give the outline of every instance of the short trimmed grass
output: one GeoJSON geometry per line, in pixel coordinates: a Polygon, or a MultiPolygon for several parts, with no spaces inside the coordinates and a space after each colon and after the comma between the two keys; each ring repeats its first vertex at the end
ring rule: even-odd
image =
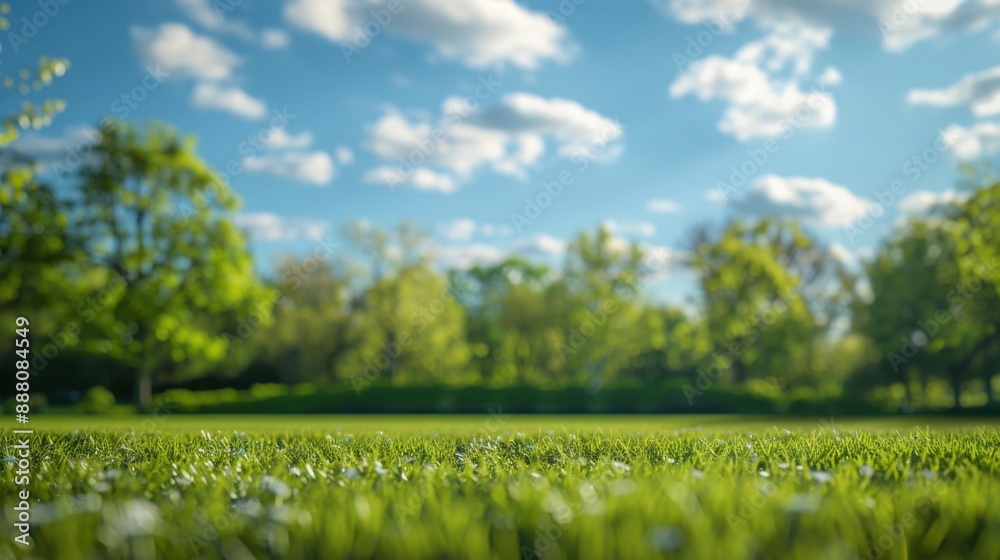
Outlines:
{"type": "MultiPolygon", "coordinates": [[[[677,417],[529,416],[192,417],[162,413],[145,417],[39,417],[32,419],[31,550],[13,544],[14,463],[7,461],[0,487],[8,537],[0,545],[0,557],[77,559],[92,558],[656,558],[961,559],[1000,559],[1000,419],[797,419],[690,416],[677,417]]],[[[14,435],[3,430],[0,457],[13,456],[14,435]]]]}

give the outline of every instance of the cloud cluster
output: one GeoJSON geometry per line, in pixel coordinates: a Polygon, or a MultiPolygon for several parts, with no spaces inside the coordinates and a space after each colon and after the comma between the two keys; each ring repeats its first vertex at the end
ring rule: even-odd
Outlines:
{"type": "Polygon", "coordinates": [[[276,177],[288,179],[319,186],[329,184],[336,176],[336,166],[330,154],[321,150],[309,150],[313,141],[313,135],[307,132],[292,134],[281,128],[273,129],[264,142],[265,149],[264,153],[249,155],[242,160],[243,166],[249,172],[266,173],[276,177]]]}
{"type": "Polygon", "coordinates": [[[258,213],[242,213],[235,216],[234,220],[237,226],[244,230],[254,240],[270,242],[279,241],[290,241],[300,239],[320,239],[330,230],[330,225],[327,221],[297,218],[285,218],[269,212],[262,212],[258,213]]]}
{"type": "Polygon", "coordinates": [[[807,2],[798,0],[687,0],[651,0],[665,12],[682,22],[693,24],[708,20],[724,20],[730,24],[750,19],[762,25],[775,20],[831,27],[846,24],[859,16],[868,18],[872,23],[871,30],[880,32],[883,48],[892,51],[902,51],[920,42],[945,34],[981,30],[995,26],[1000,16],[1000,4],[994,0],[814,0],[807,2]]]}
{"type": "Polygon", "coordinates": [[[275,28],[267,28],[258,33],[245,23],[234,18],[227,17],[229,13],[236,10],[240,2],[221,2],[217,0],[176,0],[178,7],[194,22],[205,29],[222,34],[236,37],[249,43],[255,43],[269,49],[286,48],[290,42],[288,35],[285,31],[275,28]]]}
{"type": "Polygon", "coordinates": [[[913,89],[908,94],[908,100],[911,104],[937,106],[945,106],[968,105],[973,114],[979,117],[992,116],[1000,113],[1000,65],[992,68],[963,76],[957,83],[943,89],[913,89]]]}
{"type": "MultiPolygon", "coordinates": [[[[714,55],[691,62],[670,86],[670,95],[675,98],[693,95],[703,101],[719,99],[726,101],[728,105],[718,125],[719,131],[744,141],[760,137],[775,137],[783,134],[793,125],[809,128],[824,128],[832,126],[836,118],[836,104],[832,96],[823,91],[808,92],[803,90],[803,81],[811,75],[815,52],[827,48],[832,34],[830,28],[785,22],[769,22],[767,35],[742,47],[730,58],[714,55]]],[[[841,79],[838,69],[828,67],[816,80],[821,87],[836,85],[841,79]]]]}
{"type": "Polygon", "coordinates": [[[208,82],[197,84],[193,92],[192,101],[195,107],[225,110],[237,115],[250,119],[258,119],[264,117],[267,113],[267,107],[265,103],[249,95],[240,88],[223,86],[208,82]]]}
{"type": "Polygon", "coordinates": [[[207,37],[198,35],[185,25],[178,23],[166,23],[154,28],[133,27],[129,30],[141,60],[150,67],[159,68],[172,78],[190,78],[199,81],[193,92],[192,102],[197,107],[225,110],[243,118],[258,119],[267,113],[265,103],[253,97],[239,87],[231,84],[236,67],[242,64],[242,60],[236,55],[207,37]]]}
{"type": "Polygon", "coordinates": [[[573,52],[566,28],[554,22],[545,14],[528,10],[512,1],[452,0],[401,1],[397,0],[293,0],[285,6],[284,17],[289,24],[321,36],[338,44],[360,43],[373,35],[383,33],[432,46],[437,54],[444,58],[458,60],[471,67],[481,68],[500,63],[507,63],[520,68],[534,70],[546,61],[563,62],[569,60],[573,52]]]}
{"type": "Polygon", "coordinates": [[[981,158],[1000,150],[1000,124],[989,122],[982,122],[967,128],[959,125],[952,125],[942,132],[943,138],[957,158],[964,160],[969,160],[981,158]]]}
{"type": "Polygon", "coordinates": [[[968,198],[968,194],[948,189],[940,192],[921,191],[915,192],[902,199],[899,204],[899,211],[904,214],[924,214],[936,206],[943,204],[951,204],[960,203],[968,198]]]}
{"type": "Polygon", "coordinates": [[[591,150],[599,142],[602,152],[609,143],[619,147],[623,132],[620,124],[571,100],[541,97],[526,93],[511,93],[492,106],[475,108],[459,98],[447,98],[442,106],[442,116],[434,121],[427,118],[412,119],[396,108],[390,106],[381,118],[368,127],[365,147],[384,163],[364,175],[366,182],[390,186],[405,186],[427,191],[450,192],[481,169],[517,178],[526,178],[528,168],[536,163],[545,154],[547,138],[555,143],[559,156],[572,157],[591,150]]]}
{"type": "Polygon", "coordinates": [[[871,202],[857,196],[845,187],[834,184],[822,178],[785,177],[769,174],[756,179],[748,191],[741,197],[734,197],[726,202],[739,212],[754,215],[764,215],[793,218],[821,227],[840,227],[850,225],[863,216],[871,202]]]}

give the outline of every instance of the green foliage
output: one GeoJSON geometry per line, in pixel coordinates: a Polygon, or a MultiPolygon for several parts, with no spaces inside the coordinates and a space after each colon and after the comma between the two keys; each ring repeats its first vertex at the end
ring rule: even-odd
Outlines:
{"type": "Polygon", "coordinates": [[[764,220],[751,224],[736,221],[715,237],[703,229],[697,236],[691,263],[700,284],[705,325],[710,337],[713,352],[711,361],[724,369],[731,369],[733,382],[741,383],[754,378],[774,377],[786,383],[809,375],[815,371],[817,342],[835,318],[839,298],[848,279],[839,263],[794,223],[764,220]]]}
{"type": "MultiPolygon", "coordinates": [[[[828,420],[783,422],[715,418],[517,417],[498,415],[453,419],[436,417],[294,418],[129,418],[91,423],[104,426],[81,431],[78,419],[50,420],[33,441],[32,511],[39,521],[31,525],[34,557],[166,558],[728,558],[994,558],[1000,555],[1000,535],[993,527],[1000,516],[998,428],[929,420],[849,423],[828,420]]],[[[14,476],[0,479],[1,505],[9,512],[17,502],[14,476]]],[[[13,437],[0,442],[3,456],[15,455],[13,437]]],[[[16,558],[16,545],[6,538],[0,550],[16,558]]]]}
{"type": "Polygon", "coordinates": [[[101,414],[109,412],[116,405],[116,400],[113,394],[106,388],[99,386],[94,386],[87,390],[80,404],[80,409],[89,414],[101,414]]]}
{"type": "Polygon", "coordinates": [[[100,304],[89,308],[83,342],[86,348],[120,360],[137,370],[137,401],[143,406],[149,405],[152,376],[203,370],[226,359],[229,342],[224,328],[253,312],[264,327],[272,319],[268,303],[275,299],[257,278],[244,236],[228,217],[238,204],[237,197],[197,155],[193,138],[184,138],[168,127],[153,125],[143,132],[121,122],[104,130],[90,157],[79,171],[80,195],[75,208],[82,221],[75,225],[85,243],[83,251],[88,257],[83,270],[95,279],[89,290],[100,304]]]}

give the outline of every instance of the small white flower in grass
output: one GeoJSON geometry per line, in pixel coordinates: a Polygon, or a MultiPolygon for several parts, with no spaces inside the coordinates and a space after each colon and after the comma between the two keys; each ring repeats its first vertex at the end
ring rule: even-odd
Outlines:
{"type": "Polygon", "coordinates": [[[810,475],[812,479],[822,484],[829,482],[832,478],[832,473],[825,471],[811,471],[810,475]]]}
{"type": "Polygon", "coordinates": [[[350,467],[348,468],[340,470],[344,476],[350,480],[352,480],[358,477],[359,473],[358,469],[354,467],[350,467]]]}
{"type": "Polygon", "coordinates": [[[921,472],[921,474],[924,478],[929,479],[933,479],[937,477],[936,473],[935,473],[929,469],[924,468],[921,472]]]}
{"type": "Polygon", "coordinates": [[[874,509],[876,505],[876,501],[872,498],[868,497],[863,500],[864,505],[870,509],[874,509]]]}
{"type": "Polygon", "coordinates": [[[232,508],[236,513],[250,517],[259,517],[264,511],[264,507],[258,500],[250,498],[242,498],[237,500],[232,504],[232,508]]]}
{"type": "Polygon", "coordinates": [[[779,462],[775,464],[781,469],[787,469],[790,467],[790,463],[784,462],[779,462]]]}
{"type": "Polygon", "coordinates": [[[133,499],[117,507],[108,508],[104,516],[106,527],[115,533],[115,536],[134,537],[141,536],[158,532],[162,522],[159,510],[155,504],[145,499],[133,499]]]}
{"type": "Polygon", "coordinates": [[[292,467],[289,472],[293,475],[296,476],[301,476],[302,472],[298,467],[292,467]]]}
{"type": "Polygon", "coordinates": [[[307,473],[311,478],[315,480],[316,478],[315,474],[312,468],[309,464],[306,464],[305,468],[306,468],[307,473]]]}
{"type": "Polygon", "coordinates": [[[618,461],[612,461],[612,466],[619,472],[629,472],[630,468],[628,464],[618,461]]]}
{"type": "Polygon", "coordinates": [[[691,476],[698,479],[703,479],[705,475],[706,474],[702,471],[697,469],[695,469],[691,471],[691,476]]]}
{"type": "Polygon", "coordinates": [[[866,477],[870,477],[874,475],[874,470],[871,466],[867,465],[863,465],[863,466],[859,468],[859,474],[866,477]]]}
{"type": "Polygon", "coordinates": [[[760,471],[758,474],[763,477],[767,478],[771,475],[770,474],[768,471],[764,470],[765,471],[760,471]]]}
{"type": "Polygon", "coordinates": [[[389,471],[383,467],[382,463],[380,461],[376,461],[375,464],[375,472],[381,476],[387,475],[389,471]]]}
{"type": "Polygon", "coordinates": [[[409,479],[407,478],[406,474],[401,472],[400,475],[400,479],[403,481],[408,481],[409,479]]]}
{"type": "Polygon", "coordinates": [[[291,488],[286,483],[271,476],[266,475],[261,478],[261,486],[263,491],[270,493],[279,498],[283,499],[289,497],[291,494],[291,488]]]}

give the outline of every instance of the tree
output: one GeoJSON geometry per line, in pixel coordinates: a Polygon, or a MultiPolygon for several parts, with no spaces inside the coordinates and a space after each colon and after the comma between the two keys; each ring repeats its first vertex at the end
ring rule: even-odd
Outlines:
{"type": "Polygon", "coordinates": [[[456,287],[449,284],[431,265],[433,256],[427,249],[426,239],[413,223],[404,223],[391,234],[365,223],[354,223],[347,226],[345,234],[371,260],[371,280],[354,308],[352,325],[357,331],[356,345],[345,358],[345,369],[352,372],[351,383],[359,392],[378,379],[391,383],[420,382],[458,382],[468,373],[469,350],[465,340],[464,313],[455,296],[456,287]]]}
{"type": "Polygon", "coordinates": [[[347,267],[325,262],[317,263],[304,259],[286,258],[278,267],[281,296],[274,310],[274,326],[254,342],[259,351],[258,364],[267,368],[275,379],[287,383],[349,381],[349,376],[345,371],[345,359],[348,352],[357,345],[359,334],[356,324],[358,319],[356,308],[360,305],[360,299],[351,291],[353,276],[347,267]]]}
{"type": "Polygon", "coordinates": [[[228,217],[238,204],[238,198],[196,154],[194,138],[179,136],[173,129],[156,124],[140,132],[122,121],[105,128],[91,155],[78,172],[80,192],[73,226],[85,243],[85,273],[98,279],[91,292],[92,305],[86,309],[85,348],[112,356],[135,369],[135,400],[141,409],[150,406],[153,376],[202,369],[225,360],[229,340],[221,327],[244,317],[254,316],[254,322],[265,326],[271,319],[270,303],[276,298],[256,279],[244,236],[228,217]]]}
{"type": "Polygon", "coordinates": [[[702,314],[714,352],[712,360],[721,370],[732,369],[732,382],[742,383],[751,378],[774,377],[786,383],[811,373],[814,353],[818,339],[833,323],[839,310],[844,304],[844,285],[849,278],[827,249],[819,245],[794,223],[765,219],[755,223],[733,222],[715,237],[706,228],[697,232],[690,262],[701,288],[702,314]]]}
{"type": "MultiPolygon", "coordinates": [[[[73,243],[68,236],[67,206],[57,199],[49,186],[36,180],[36,164],[30,156],[18,152],[15,142],[23,129],[39,129],[50,125],[54,116],[65,108],[65,103],[57,98],[39,102],[23,101],[18,109],[10,111],[0,120],[0,310],[7,304],[33,304],[44,307],[66,299],[65,276],[57,269],[63,262],[72,258],[73,243]]],[[[24,69],[17,73],[18,77],[4,76],[2,82],[3,88],[24,97],[40,91],[66,72],[69,66],[68,60],[42,57],[34,74],[24,69]]],[[[0,14],[8,13],[8,4],[0,4],[0,14]]],[[[0,15],[0,29],[7,27],[8,21],[0,15]]],[[[10,99],[5,94],[0,101],[10,99]]]]}
{"type": "Polygon", "coordinates": [[[562,323],[559,314],[560,309],[547,266],[532,263],[522,257],[512,256],[500,263],[493,265],[477,265],[466,271],[451,271],[452,284],[461,287],[457,292],[467,315],[467,335],[473,363],[485,383],[496,385],[534,381],[550,381],[561,372],[562,366],[558,359],[557,348],[563,337],[558,328],[562,323]]]}

